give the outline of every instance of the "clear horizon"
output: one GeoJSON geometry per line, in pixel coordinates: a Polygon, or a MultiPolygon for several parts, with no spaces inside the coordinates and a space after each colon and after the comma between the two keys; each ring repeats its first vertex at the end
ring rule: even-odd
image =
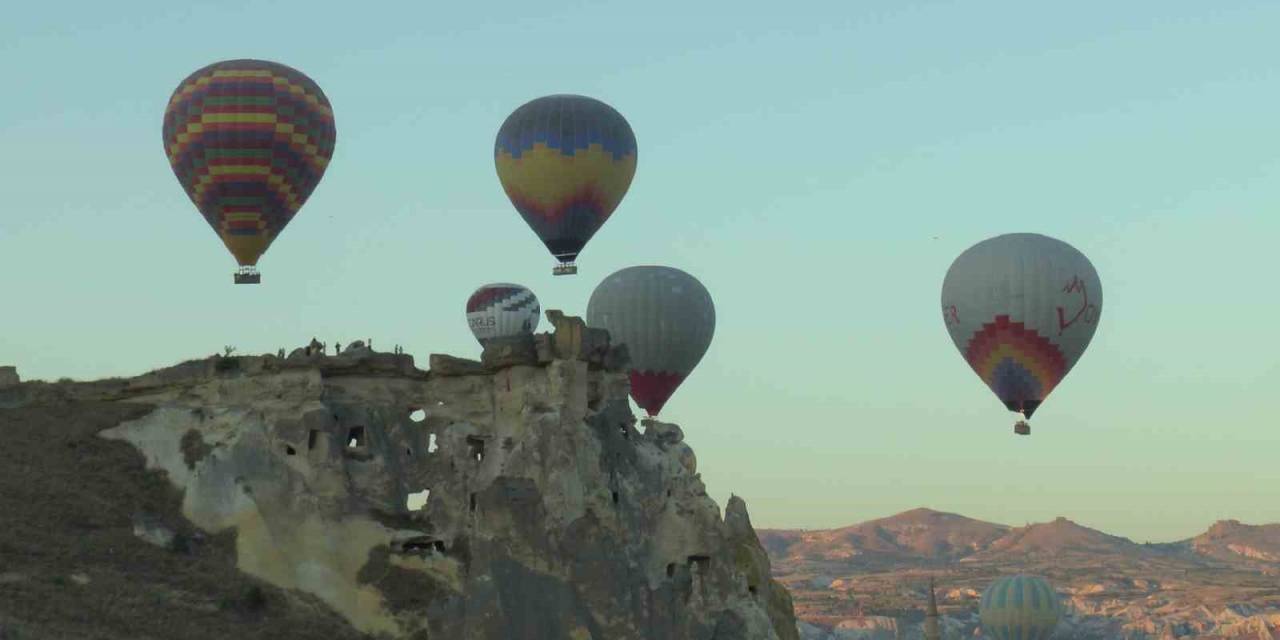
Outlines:
{"type": "Polygon", "coordinates": [[[705,283],[717,307],[716,334],[706,357],[664,409],[662,419],[682,425],[713,499],[742,495],[758,528],[834,528],[922,507],[1013,526],[1060,517],[1138,542],[1184,540],[1227,518],[1253,524],[1280,522],[1280,444],[1273,401],[1280,382],[1273,252],[1280,235],[1280,154],[1276,153],[1280,4],[1255,1],[1216,5],[1179,0],[1030,6],[1010,1],[812,2],[801,6],[598,2],[354,6],[326,13],[305,2],[273,2],[24,5],[0,22],[0,68],[9,90],[0,105],[0,268],[4,273],[0,365],[15,365],[24,380],[134,375],[234,345],[244,354],[371,337],[381,351],[400,343],[424,368],[429,352],[478,357],[462,304],[481,283],[516,282],[532,288],[545,308],[581,316],[593,286],[614,270],[637,264],[663,264],[687,271],[705,283]],[[312,198],[261,260],[262,285],[233,286],[234,262],[176,182],[159,141],[163,108],[176,83],[204,64],[246,56],[295,66],[319,83],[333,105],[338,133],[334,159],[312,198]],[[960,251],[986,238],[1015,230],[1043,233],[1073,244],[1096,265],[1107,299],[1096,335],[1080,362],[1034,417],[1031,438],[1012,435],[1013,418],[972,373],[950,342],[937,308],[943,274],[960,251]],[[639,141],[637,176],[618,210],[580,256],[578,276],[552,278],[552,258],[507,201],[493,168],[493,138],[506,115],[532,97],[577,92],[604,100],[627,117],[639,141]]]}

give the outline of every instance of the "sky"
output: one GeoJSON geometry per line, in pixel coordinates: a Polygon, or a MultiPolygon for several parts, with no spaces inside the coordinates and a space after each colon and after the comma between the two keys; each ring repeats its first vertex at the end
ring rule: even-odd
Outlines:
{"type": "Polygon", "coordinates": [[[703,361],[664,409],[663,418],[682,425],[712,498],[745,497],[756,527],[821,528],[845,525],[922,506],[1016,526],[1061,517],[1142,542],[1189,538],[1219,519],[1280,523],[1280,454],[1276,394],[1280,379],[1274,248],[1280,237],[1279,3],[1182,1],[1072,2],[876,0],[784,3],[612,1],[345,3],[341,9],[303,1],[24,3],[0,23],[0,364],[15,364],[25,380],[135,375],[235,345],[241,354],[369,338],[382,350],[400,343],[425,368],[430,352],[479,357],[465,320],[464,300],[481,283],[513,280],[534,289],[545,308],[583,316],[591,290],[610,272],[640,263],[684,269],[705,283],[718,309],[715,339],[703,361]],[[334,158],[312,198],[259,263],[261,286],[233,286],[234,262],[174,179],[161,144],[162,113],[170,93],[187,74],[213,61],[248,57],[280,61],[315,78],[333,104],[338,134],[334,158]],[[1063,239],[1086,254],[1100,273],[1106,301],[1094,339],[1082,359],[1036,414],[1029,439],[1012,435],[1013,418],[976,377],[950,341],[938,309],[942,278],[954,257],[977,241],[1006,232],[1037,232],[1063,239]],[[577,277],[551,277],[552,258],[510,205],[494,173],[493,139],[501,123],[520,103],[555,92],[588,94],[615,106],[631,123],[640,147],[636,178],[620,207],[580,256],[577,277]]]}

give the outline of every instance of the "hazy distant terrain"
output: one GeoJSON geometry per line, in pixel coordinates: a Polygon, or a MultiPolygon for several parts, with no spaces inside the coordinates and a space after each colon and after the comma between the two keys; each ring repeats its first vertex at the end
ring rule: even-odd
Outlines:
{"type": "Polygon", "coordinates": [[[1067,599],[1069,614],[1055,638],[1280,638],[1280,524],[1254,526],[1232,521],[1217,522],[1202,534],[1188,540],[1166,544],[1140,544],[1062,519],[1016,528],[918,508],[895,516],[831,530],[759,530],[760,539],[772,557],[775,576],[790,588],[805,631],[810,638],[895,638],[900,629],[905,637],[918,637],[929,575],[937,580],[940,609],[952,637],[971,637],[977,625],[977,600],[983,588],[997,575],[1021,572],[1046,576],[1067,599]]]}

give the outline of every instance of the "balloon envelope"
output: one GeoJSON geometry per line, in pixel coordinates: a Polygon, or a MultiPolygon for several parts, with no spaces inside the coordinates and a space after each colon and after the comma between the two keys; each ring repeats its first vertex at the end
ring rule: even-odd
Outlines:
{"type": "Polygon", "coordinates": [[[172,169],[201,214],[214,229],[241,266],[253,266],[311,195],[333,155],[336,133],[330,104],[317,84],[296,69],[272,62],[257,60],[233,60],[211,64],[189,75],[172,94],[165,112],[162,137],[172,169]]]}
{"type": "Polygon", "coordinates": [[[540,304],[532,291],[518,284],[506,283],[494,283],[481,286],[467,299],[466,310],[468,323],[474,336],[483,345],[493,338],[508,337],[533,333],[538,325],[540,317],[540,304]]]}
{"type": "Polygon", "coordinates": [[[1043,578],[1019,575],[996,579],[983,593],[979,606],[980,620],[985,634],[999,640],[1046,640],[1050,638],[1061,617],[1062,605],[1058,596],[1043,578]]]}
{"type": "Polygon", "coordinates": [[[665,403],[696,366],[709,347],[715,329],[715,309],[708,291],[695,277],[677,269],[659,266],[639,266],[621,269],[603,280],[590,296],[587,312],[587,325],[608,330],[614,344],[626,344],[630,359],[631,396],[651,416],[656,416],[665,403]]]}
{"type": "Polygon", "coordinates": [[[1098,275],[1087,258],[1067,243],[1040,234],[1020,233],[999,236],[980,242],[962,253],[949,268],[943,284],[941,300],[944,322],[954,343],[974,371],[1011,411],[1022,412],[1028,419],[1080,358],[1095,332],[1102,305],[1102,289],[1098,275]]]}
{"type": "Polygon", "coordinates": [[[516,209],[556,258],[562,262],[572,262],[590,239],[616,209],[629,187],[636,169],[637,149],[635,137],[627,121],[609,105],[589,97],[574,95],[553,95],[536,99],[516,109],[501,126],[495,142],[495,165],[501,184],[516,209]]]}

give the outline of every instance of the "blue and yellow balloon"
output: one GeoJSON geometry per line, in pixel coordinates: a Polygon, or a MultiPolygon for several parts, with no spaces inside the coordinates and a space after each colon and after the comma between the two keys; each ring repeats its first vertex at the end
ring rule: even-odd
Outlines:
{"type": "Polygon", "coordinates": [[[495,166],[502,186],[516,209],[560,263],[553,272],[558,275],[577,272],[573,262],[586,244],[614,212],[629,188],[636,169],[637,149],[635,136],[626,120],[614,109],[601,101],[578,95],[552,95],[533,100],[516,109],[501,126],[495,142],[495,166]]]}

